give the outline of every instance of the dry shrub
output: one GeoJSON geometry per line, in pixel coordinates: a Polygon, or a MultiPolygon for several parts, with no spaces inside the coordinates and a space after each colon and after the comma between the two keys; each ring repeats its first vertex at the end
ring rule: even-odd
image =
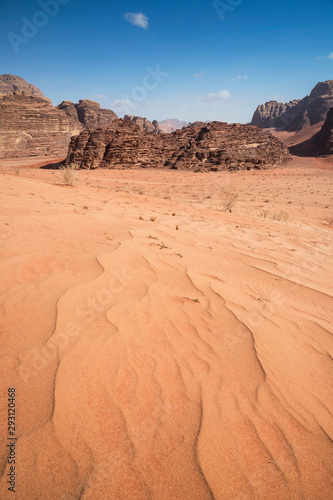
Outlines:
{"type": "Polygon", "coordinates": [[[70,165],[68,166],[64,166],[60,167],[59,171],[60,173],[60,179],[63,184],[70,186],[75,186],[77,183],[77,173],[76,175],[77,170],[74,165],[70,165]]]}
{"type": "Polygon", "coordinates": [[[238,193],[228,192],[222,192],[221,195],[221,201],[223,209],[223,211],[227,211],[231,212],[233,207],[235,204],[238,198],[238,193]]]}
{"type": "Polygon", "coordinates": [[[272,219],[276,221],[282,221],[286,222],[289,218],[289,214],[287,212],[281,211],[272,215],[272,219]]]}

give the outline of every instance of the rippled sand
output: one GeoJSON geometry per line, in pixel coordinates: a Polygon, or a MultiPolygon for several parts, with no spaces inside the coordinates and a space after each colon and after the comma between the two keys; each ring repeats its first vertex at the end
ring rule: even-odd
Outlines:
{"type": "Polygon", "coordinates": [[[0,231],[1,357],[1,500],[15,497],[7,488],[7,388],[16,388],[17,499],[153,499],[160,500],[331,499],[333,495],[333,409],[333,341],[332,259],[333,203],[332,161],[295,158],[288,166],[270,171],[202,174],[165,171],[80,171],[76,187],[62,186],[59,172],[35,168],[30,162],[2,162],[0,231]],[[233,197],[232,212],[224,211],[233,197]]]}

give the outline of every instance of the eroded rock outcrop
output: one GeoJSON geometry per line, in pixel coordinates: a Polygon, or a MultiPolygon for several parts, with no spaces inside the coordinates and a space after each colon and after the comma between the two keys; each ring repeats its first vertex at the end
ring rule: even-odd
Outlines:
{"type": "Polygon", "coordinates": [[[86,100],[80,100],[78,104],[73,103],[70,101],[63,101],[57,108],[64,111],[71,117],[75,119],[82,124],[84,128],[89,130],[93,130],[101,126],[107,125],[118,118],[116,114],[112,110],[106,109],[101,108],[99,103],[90,100],[84,99],[86,100]]]}
{"type": "Polygon", "coordinates": [[[160,132],[159,123],[155,120],[151,123],[147,118],[143,118],[138,116],[128,115],[124,115],[124,120],[133,122],[139,126],[143,131],[156,134],[160,132]]]}
{"type": "Polygon", "coordinates": [[[13,93],[0,97],[0,158],[26,157],[41,156],[61,156],[65,154],[72,135],[82,132],[82,125],[62,111],[54,108],[49,100],[39,97],[20,92],[13,93]]]}
{"type": "Polygon", "coordinates": [[[53,107],[50,99],[46,98],[38,88],[19,77],[12,75],[0,75],[0,158],[44,156],[63,156],[67,154],[69,142],[72,136],[76,135],[85,129],[94,129],[100,126],[106,125],[117,119],[117,115],[112,111],[107,109],[101,109],[98,103],[87,100],[82,100],[76,105],[67,100],[57,107],[53,107]]]}
{"type": "Polygon", "coordinates": [[[290,156],[287,148],[269,132],[249,125],[233,124],[214,122],[207,124],[198,123],[168,134],[159,134],[147,133],[132,121],[119,119],[107,127],[98,129],[91,133],[84,131],[78,136],[72,138],[65,163],[81,168],[156,168],[190,169],[196,171],[210,171],[264,168],[276,165],[288,160],[290,156]]]}
{"type": "Polygon", "coordinates": [[[322,121],[325,120],[328,111],[333,105],[333,80],[318,83],[311,92],[310,95],[300,100],[294,100],[287,103],[279,103],[276,101],[270,101],[258,106],[253,116],[251,124],[263,128],[276,128],[288,131],[293,131],[297,132],[322,121]]]}

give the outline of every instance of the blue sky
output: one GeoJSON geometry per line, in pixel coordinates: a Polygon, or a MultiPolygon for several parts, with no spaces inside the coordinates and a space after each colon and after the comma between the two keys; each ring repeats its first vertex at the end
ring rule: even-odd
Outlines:
{"type": "Polygon", "coordinates": [[[173,118],[189,121],[202,120],[217,120],[231,122],[249,122],[257,104],[273,99],[284,101],[306,96],[318,81],[333,79],[333,0],[227,0],[218,2],[199,0],[156,1],[66,0],[0,0],[0,73],[15,74],[38,86],[55,105],[64,100],[77,101],[86,98],[96,100],[104,107],[113,109],[121,116],[126,113],[144,116],[151,120],[173,118]]]}

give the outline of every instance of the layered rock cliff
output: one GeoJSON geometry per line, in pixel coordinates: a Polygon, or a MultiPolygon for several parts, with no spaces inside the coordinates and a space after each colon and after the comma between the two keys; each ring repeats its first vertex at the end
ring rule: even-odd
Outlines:
{"type": "Polygon", "coordinates": [[[293,131],[297,132],[308,127],[325,120],[328,111],[333,105],[333,80],[318,83],[311,92],[310,95],[300,100],[294,100],[287,103],[279,103],[275,101],[270,101],[258,106],[253,116],[251,124],[263,128],[276,128],[287,131],[293,131]]]}
{"type": "Polygon", "coordinates": [[[104,109],[100,107],[99,103],[90,100],[84,99],[86,100],[80,100],[78,104],[73,103],[70,101],[64,101],[56,108],[66,112],[69,116],[73,118],[82,124],[85,129],[92,130],[110,123],[114,120],[118,118],[116,114],[112,110],[104,109]]]}
{"type": "Polygon", "coordinates": [[[70,144],[65,164],[88,169],[99,168],[159,168],[188,169],[199,171],[235,170],[240,169],[264,168],[276,165],[289,159],[289,152],[285,146],[268,132],[248,125],[234,124],[230,125],[216,121],[209,124],[195,124],[169,134],[162,133],[157,135],[143,131],[138,125],[131,121],[121,119],[114,122],[107,127],[98,129],[91,133],[84,131],[77,137],[73,137],[70,144]]]}
{"type": "Polygon", "coordinates": [[[43,156],[63,156],[67,154],[69,142],[72,136],[76,135],[85,129],[93,130],[100,126],[106,125],[117,119],[117,115],[112,111],[107,109],[101,109],[98,103],[87,100],[80,100],[78,104],[74,104],[69,101],[62,102],[58,107],[54,107],[49,99],[44,96],[38,88],[26,82],[22,78],[12,75],[0,75],[0,158],[43,156]]]}
{"type": "Polygon", "coordinates": [[[73,119],[63,112],[54,108],[49,100],[20,92],[13,93],[0,97],[0,158],[44,156],[63,156],[66,152],[71,136],[82,131],[82,125],[77,121],[73,119]]]}

